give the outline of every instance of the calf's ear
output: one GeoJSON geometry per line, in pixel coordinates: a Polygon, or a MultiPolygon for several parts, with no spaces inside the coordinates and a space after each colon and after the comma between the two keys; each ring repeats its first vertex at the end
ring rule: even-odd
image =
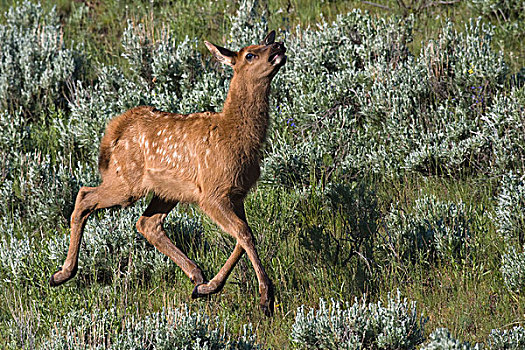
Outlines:
{"type": "Polygon", "coordinates": [[[272,30],[260,43],[260,45],[269,45],[274,43],[275,41],[275,34],[276,36],[275,30],[272,30]]]}
{"type": "Polygon", "coordinates": [[[209,42],[205,41],[206,46],[213,55],[219,62],[223,63],[232,67],[235,65],[235,59],[237,55],[236,53],[225,48],[213,44],[209,42]]]}

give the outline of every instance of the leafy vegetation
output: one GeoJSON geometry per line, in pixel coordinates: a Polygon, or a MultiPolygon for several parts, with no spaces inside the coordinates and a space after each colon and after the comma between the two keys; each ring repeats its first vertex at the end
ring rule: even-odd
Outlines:
{"type": "Polygon", "coordinates": [[[293,343],[297,344],[299,348],[350,349],[412,349],[423,341],[423,321],[418,314],[414,304],[410,305],[406,300],[401,300],[398,293],[397,298],[389,298],[387,306],[383,306],[379,303],[375,304],[356,301],[350,308],[343,308],[337,301],[328,307],[325,302],[321,301],[317,312],[313,308],[305,315],[303,306],[299,309],[292,329],[291,338],[293,343]]]}
{"type": "MultiPolygon", "coordinates": [[[[522,349],[524,340],[525,257],[523,236],[525,205],[525,76],[523,66],[523,2],[514,1],[472,0],[463,2],[405,1],[353,2],[296,0],[244,1],[234,6],[227,1],[127,2],[77,2],[61,0],[55,6],[24,1],[6,5],[0,25],[0,348],[73,348],[252,349],[256,348],[399,349],[522,349]],[[234,49],[259,41],[270,28],[278,28],[287,48],[288,61],[273,82],[270,131],[264,152],[263,173],[259,185],[246,200],[247,215],[256,237],[259,253],[276,287],[276,317],[267,320],[257,309],[257,281],[246,259],[241,260],[222,292],[205,300],[191,301],[192,284],[180,270],[135,231],[135,222],[148,203],[144,199],[131,209],[99,211],[87,222],[76,279],[54,290],[46,282],[67,253],[69,217],[79,186],[97,184],[98,144],[109,119],[140,103],[179,113],[221,109],[232,71],[218,65],[204,49],[203,38],[234,49]]],[[[169,236],[211,276],[220,269],[235,243],[193,207],[181,204],[166,220],[169,236]]]]}

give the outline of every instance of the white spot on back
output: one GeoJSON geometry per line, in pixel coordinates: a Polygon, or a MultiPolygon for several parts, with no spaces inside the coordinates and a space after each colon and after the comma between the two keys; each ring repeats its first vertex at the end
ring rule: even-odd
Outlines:
{"type": "Polygon", "coordinates": [[[206,167],[208,167],[208,160],[207,162],[208,157],[211,152],[210,149],[206,149],[205,153],[204,162],[206,167]]]}

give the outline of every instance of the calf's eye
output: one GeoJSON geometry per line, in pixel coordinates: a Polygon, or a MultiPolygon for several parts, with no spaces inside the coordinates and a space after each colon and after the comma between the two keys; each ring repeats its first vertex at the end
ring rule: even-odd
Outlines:
{"type": "Polygon", "coordinates": [[[250,61],[251,60],[256,56],[251,53],[247,53],[249,54],[246,54],[245,58],[250,61]]]}

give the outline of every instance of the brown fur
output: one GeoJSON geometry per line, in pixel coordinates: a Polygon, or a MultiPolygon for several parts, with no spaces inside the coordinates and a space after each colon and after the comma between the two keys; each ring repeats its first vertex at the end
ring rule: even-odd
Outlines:
{"type": "Polygon", "coordinates": [[[268,125],[268,98],[271,80],[286,60],[284,44],[274,42],[275,33],[271,32],[260,45],[254,45],[241,49],[238,53],[207,43],[208,48],[220,61],[233,67],[234,73],[223,111],[219,113],[204,112],[185,115],[163,112],[148,106],[142,106],[131,109],[110,121],[100,145],[99,168],[102,179],[101,185],[93,188],[85,187],[80,189],[71,220],[71,240],[67,258],[61,270],[52,276],[50,282],[53,286],[62,284],[74,276],[77,270],[79,245],[87,218],[94,210],[114,206],[128,206],[149,193],[154,195],[150,204],[137,223],[137,229],[154,245],[180,266],[196,285],[192,297],[199,297],[220,291],[232,269],[245,250],[254,267],[259,281],[262,305],[266,313],[273,313],[273,287],[258,258],[251,231],[246,221],[243,204],[244,198],[260,176],[260,150],[265,138],[268,125]],[[210,282],[206,283],[201,269],[173,244],[165,234],[162,224],[167,214],[179,202],[195,203],[223,229],[237,239],[235,250],[222,269],[210,282]]]}

